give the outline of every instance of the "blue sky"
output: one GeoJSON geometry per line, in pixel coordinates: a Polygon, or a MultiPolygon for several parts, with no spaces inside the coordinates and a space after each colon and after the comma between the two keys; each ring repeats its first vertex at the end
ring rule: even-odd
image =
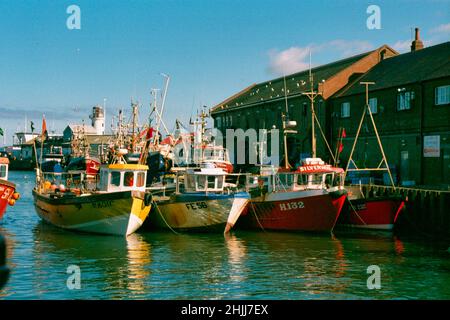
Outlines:
{"type": "Polygon", "coordinates": [[[23,128],[25,115],[34,121],[39,132],[43,112],[51,129],[61,130],[70,122],[86,120],[93,105],[102,104],[105,97],[107,108],[107,125],[111,120],[111,114],[120,108],[129,111],[131,97],[140,101],[143,121],[149,109],[150,88],[163,88],[162,72],[171,75],[165,114],[167,125],[172,129],[175,117],[187,122],[190,116],[203,105],[212,106],[254,82],[265,81],[286,72],[294,72],[306,67],[309,62],[309,48],[312,48],[314,66],[373,49],[385,43],[403,52],[407,51],[411,38],[411,28],[419,27],[426,46],[450,40],[450,0],[345,1],[199,0],[186,1],[164,0],[130,1],[101,0],[44,1],[0,0],[0,127],[6,131],[6,144],[11,143],[11,136],[18,127],[23,128]],[[370,30],[366,27],[367,7],[373,3],[381,8],[381,30],[370,30]],[[81,10],[81,30],[69,30],[66,26],[67,6],[77,4],[81,10]]]}

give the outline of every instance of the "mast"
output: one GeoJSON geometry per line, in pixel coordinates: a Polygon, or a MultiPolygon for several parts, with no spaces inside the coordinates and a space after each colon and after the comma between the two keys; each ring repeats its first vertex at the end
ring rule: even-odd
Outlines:
{"type": "Polygon", "coordinates": [[[137,120],[138,104],[133,102],[132,98],[131,100],[132,112],[132,151],[133,153],[135,149],[135,145],[136,133],[135,133],[137,125],[137,120]]]}
{"type": "Polygon", "coordinates": [[[314,105],[315,99],[319,94],[318,92],[314,91],[313,76],[311,68],[311,50],[310,52],[310,66],[309,73],[310,91],[308,92],[302,93],[302,94],[307,96],[310,100],[311,112],[311,132],[312,136],[311,141],[312,158],[315,158],[317,153],[316,146],[315,123],[316,118],[314,105]]]}
{"type": "Polygon", "coordinates": [[[284,82],[285,104],[285,113],[282,114],[282,127],[283,131],[284,149],[285,169],[290,169],[291,165],[289,164],[288,153],[287,139],[287,135],[291,133],[293,134],[297,133],[297,131],[292,129],[297,125],[295,121],[289,121],[288,107],[287,96],[287,89],[285,75],[284,77],[284,82]]]}

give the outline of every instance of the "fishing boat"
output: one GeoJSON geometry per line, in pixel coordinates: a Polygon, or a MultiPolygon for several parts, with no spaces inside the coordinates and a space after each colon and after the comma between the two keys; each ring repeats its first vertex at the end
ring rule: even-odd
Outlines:
{"type": "Polygon", "coordinates": [[[66,229],[86,232],[127,236],[136,231],[143,223],[151,209],[151,194],[145,192],[145,184],[148,167],[140,164],[113,163],[101,167],[99,176],[92,177],[85,172],[81,172],[77,174],[63,173],[42,173],[38,168],[36,186],[33,190],[34,203],[37,214],[44,220],[58,227],[66,229]]]}
{"type": "Polygon", "coordinates": [[[346,193],[343,187],[343,169],[334,167],[326,164],[319,158],[308,158],[295,170],[278,169],[271,167],[262,170],[259,176],[255,177],[257,186],[251,189],[251,199],[247,210],[241,217],[236,228],[290,231],[329,232],[333,230],[346,198],[346,193]]]}
{"type": "MultiPolygon", "coordinates": [[[[282,128],[284,147],[284,167],[278,168],[273,166],[265,167],[261,164],[259,176],[254,177],[253,181],[257,181],[257,187],[252,189],[252,197],[247,211],[238,222],[240,228],[287,231],[324,232],[332,232],[339,216],[346,198],[346,192],[343,185],[344,169],[328,165],[320,158],[316,157],[316,145],[315,126],[316,122],[321,130],[320,124],[315,113],[314,100],[319,94],[313,90],[313,78],[310,71],[310,78],[311,92],[302,93],[311,100],[311,157],[302,159],[299,167],[295,169],[289,163],[287,138],[289,134],[297,134],[296,121],[290,120],[287,96],[286,80],[284,77],[285,105],[285,113],[282,113],[282,128]]],[[[267,153],[260,151],[260,157],[267,153]]],[[[260,148],[265,147],[261,143],[260,148]]]]}
{"type": "MultiPolygon", "coordinates": [[[[358,184],[352,184],[345,186],[349,196],[338,223],[339,227],[350,228],[391,231],[393,230],[398,217],[405,205],[405,201],[401,196],[393,194],[388,194],[378,195],[374,194],[370,195],[365,195],[358,184]]],[[[357,130],[344,175],[345,178],[348,173],[356,174],[360,173],[381,172],[385,172],[394,191],[396,188],[388,162],[376,126],[369,103],[369,98],[368,87],[374,82],[361,82],[366,88],[366,101],[361,118],[359,126],[357,130]],[[376,168],[361,168],[356,165],[353,156],[364,120],[367,115],[373,127],[382,158],[379,164],[376,168]]]]}
{"type": "Polygon", "coordinates": [[[178,175],[176,181],[176,190],[169,196],[165,196],[155,197],[156,204],[155,213],[149,221],[154,227],[185,231],[213,231],[222,230],[226,233],[234,226],[239,217],[246,207],[250,197],[247,192],[237,190],[235,185],[232,186],[225,181],[227,173],[221,169],[213,168],[197,168],[195,169],[187,169],[182,175],[178,175]]]}
{"type": "Polygon", "coordinates": [[[8,176],[9,158],[0,156],[0,219],[2,219],[8,205],[13,206],[16,200],[18,200],[20,196],[19,193],[15,192],[16,188],[16,185],[8,180],[8,176]]]}
{"type": "Polygon", "coordinates": [[[385,195],[366,197],[359,186],[354,185],[345,187],[348,193],[348,200],[344,205],[341,216],[338,221],[338,225],[341,227],[376,230],[382,230],[389,231],[393,230],[398,217],[405,205],[405,203],[402,197],[397,195],[385,195]]]}

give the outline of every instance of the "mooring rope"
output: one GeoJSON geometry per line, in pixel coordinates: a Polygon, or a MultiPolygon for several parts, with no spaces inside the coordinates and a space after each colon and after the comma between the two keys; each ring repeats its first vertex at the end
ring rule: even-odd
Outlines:
{"type": "Polygon", "coordinates": [[[256,220],[263,231],[266,232],[266,231],[260,222],[255,210],[253,202],[250,201],[250,202],[252,209],[253,213],[255,216],[256,220]]]}
{"type": "Polygon", "coordinates": [[[367,223],[365,223],[365,222],[359,215],[349,199],[347,197],[346,199],[348,202],[351,208],[356,215],[361,221],[364,225],[367,225],[367,223]]]}
{"type": "Polygon", "coordinates": [[[159,214],[164,222],[170,230],[174,233],[178,235],[179,233],[174,230],[167,222],[161,212],[158,206],[155,201],[156,200],[152,200],[152,202],[155,206],[159,214]]]}

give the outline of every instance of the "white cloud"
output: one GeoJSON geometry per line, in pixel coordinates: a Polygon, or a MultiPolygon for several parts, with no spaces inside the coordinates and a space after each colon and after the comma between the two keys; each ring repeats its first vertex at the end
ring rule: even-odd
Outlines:
{"type": "Polygon", "coordinates": [[[446,24],[442,24],[430,30],[431,33],[450,33],[450,23],[446,24]]]}
{"type": "Polygon", "coordinates": [[[319,44],[314,44],[304,47],[293,47],[280,51],[276,49],[269,51],[269,69],[272,74],[279,75],[283,75],[290,74],[308,69],[309,67],[309,55],[310,51],[314,54],[324,52],[330,52],[337,55],[338,58],[343,58],[373,50],[374,48],[370,42],[357,40],[353,41],[339,39],[319,44]]]}
{"type": "Polygon", "coordinates": [[[307,69],[309,66],[309,57],[310,47],[292,47],[282,51],[274,50],[269,51],[270,63],[270,71],[275,74],[279,74],[283,75],[298,72],[307,69]]]}
{"type": "Polygon", "coordinates": [[[410,50],[411,42],[410,40],[398,40],[393,46],[392,44],[392,48],[401,53],[406,52],[410,50]]]}
{"type": "Polygon", "coordinates": [[[326,44],[326,49],[335,51],[336,50],[341,53],[341,57],[348,57],[354,55],[360,54],[374,49],[374,46],[370,42],[366,41],[355,40],[351,41],[347,40],[333,40],[326,44]]]}

